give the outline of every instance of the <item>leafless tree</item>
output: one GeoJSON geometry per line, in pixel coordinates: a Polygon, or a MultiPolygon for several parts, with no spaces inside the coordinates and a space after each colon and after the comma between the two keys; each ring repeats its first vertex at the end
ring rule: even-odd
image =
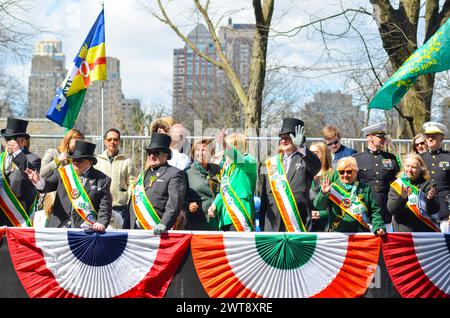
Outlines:
{"type": "MultiPolygon", "coordinates": [[[[345,7],[342,0],[336,12],[322,16],[317,14],[309,13],[310,21],[289,30],[273,30],[274,36],[282,36],[295,37],[303,33],[305,38],[309,37],[313,34],[318,34],[323,43],[323,50],[318,59],[308,67],[296,68],[288,67],[292,70],[303,75],[312,74],[317,77],[324,76],[328,77],[338,74],[344,75],[349,79],[354,78],[354,73],[363,72],[367,73],[367,79],[362,82],[352,82],[359,87],[360,94],[359,99],[370,99],[379,88],[404,62],[419,46],[419,39],[423,38],[423,42],[427,41],[446,20],[450,14],[450,0],[441,1],[437,0],[401,0],[397,1],[381,0],[370,0],[371,7],[367,6],[370,2],[363,3],[354,1],[349,5],[347,0],[345,7]],[[368,23],[369,19],[378,26],[378,32],[372,32],[368,23]],[[351,57],[350,64],[346,57],[351,57]],[[424,25],[424,31],[419,27],[424,25]]],[[[396,108],[401,119],[397,133],[397,137],[411,137],[416,131],[420,131],[423,123],[430,119],[430,114],[435,74],[421,76],[396,108]]]]}
{"type": "Polygon", "coordinates": [[[218,36],[216,24],[212,20],[209,11],[210,1],[206,0],[203,5],[199,0],[193,0],[197,12],[202,17],[211,35],[218,59],[215,59],[201,51],[180,29],[172,20],[161,1],[157,0],[159,10],[159,14],[154,14],[160,21],[168,25],[187,45],[191,49],[199,56],[216,66],[224,72],[236,94],[242,106],[245,117],[245,128],[249,134],[257,133],[261,123],[261,116],[262,94],[264,86],[266,67],[266,59],[269,29],[274,8],[274,0],[252,0],[256,26],[255,38],[253,44],[252,56],[250,68],[250,78],[247,90],[241,82],[236,72],[233,68],[222,47],[218,36]]]}

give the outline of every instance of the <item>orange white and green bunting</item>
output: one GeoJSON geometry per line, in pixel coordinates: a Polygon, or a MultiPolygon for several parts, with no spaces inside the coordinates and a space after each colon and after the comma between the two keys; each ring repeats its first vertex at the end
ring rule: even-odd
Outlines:
{"type": "Polygon", "coordinates": [[[337,233],[292,233],[287,234],[269,233],[224,233],[222,234],[195,234],[191,241],[191,250],[197,273],[205,290],[210,297],[227,298],[254,298],[258,297],[273,298],[340,297],[359,297],[365,293],[374,275],[378,259],[381,239],[370,233],[351,234],[337,233]]]}

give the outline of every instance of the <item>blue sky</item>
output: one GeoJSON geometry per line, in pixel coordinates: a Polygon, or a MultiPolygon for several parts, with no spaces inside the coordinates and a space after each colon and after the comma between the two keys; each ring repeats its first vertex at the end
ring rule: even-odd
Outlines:
{"type": "MultiPolygon", "coordinates": [[[[144,104],[159,103],[170,107],[171,103],[173,48],[184,47],[183,43],[170,28],[159,21],[151,14],[157,10],[155,1],[123,0],[105,0],[106,54],[121,60],[122,89],[126,97],[140,99],[144,104]],[[146,8],[143,3],[149,3],[146,8]]],[[[59,39],[63,41],[63,52],[66,56],[66,67],[68,68],[100,10],[100,1],[90,0],[37,0],[29,2],[32,7],[25,19],[41,26],[49,32],[39,36],[36,40],[47,39],[59,39]]],[[[302,31],[299,35],[291,37],[275,36],[269,40],[268,65],[280,64],[291,66],[305,67],[313,65],[320,67],[326,65],[322,39],[315,34],[302,31]]],[[[310,21],[311,14],[317,17],[323,17],[339,11],[341,4],[331,0],[297,0],[280,0],[275,2],[275,9],[272,26],[273,31],[285,31],[310,21]]],[[[224,14],[222,25],[231,16],[234,23],[255,23],[250,1],[233,1],[217,0],[212,2],[210,10],[215,21],[224,14]]],[[[327,77],[311,78],[301,81],[302,103],[312,99],[314,91],[328,89],[335,90],[352,91],[350,83],[344,83],[341,76],[327,74],[327,77]]],[[[199,19],[193,12],[191,1],[171,1],[168,9],[169,13],[180,26],[183,32],[188,33],[199,19]]],[[[31,65],[30,60],[22,67],[14,66],[13,70],[26,88],[31,65]]],[[[329,44],[339,49],[346,50],[353,48],[359,50],[354,38],[348,38],[329,44]]],[[[376,23],[368,16],[360,21],[362,29],[377,33],[376,23]]],[[[369,1],[342,0],[342,5],[356,7],[363,5],[371,11],[369,1]]],[[[331,27],[336,30],[344,27],[337,23],[331,27]]],[[[336,57],[346,59],[346,54],[336,57]]]]}

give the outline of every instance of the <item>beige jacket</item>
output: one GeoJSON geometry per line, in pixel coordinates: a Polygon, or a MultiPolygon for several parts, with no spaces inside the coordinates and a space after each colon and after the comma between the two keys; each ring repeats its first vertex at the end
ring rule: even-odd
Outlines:
{"type": "Polygon", "coordinates": [[[97,156],[98,163],[94,167],[104,173],[111,178],[111,186],[110,190],[113,198],[113,207],[127,205],[131,196],[131,183],[133,179],[134,171],[130,158],[128,158],[123,154],[120,153],[116,155],[111,164],[108,158],[106,149],[103,153],[97,156]]]}

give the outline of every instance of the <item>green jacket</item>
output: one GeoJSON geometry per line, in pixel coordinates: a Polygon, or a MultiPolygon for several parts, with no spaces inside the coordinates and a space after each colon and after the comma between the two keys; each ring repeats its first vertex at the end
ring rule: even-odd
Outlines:
{"type": "Polygon", "coordinates": [[[187,229],[192,230],[219,230],[217,217],[210,218],[207,212],[219,190],[220,166],[209,163],[206,171],[200,163],[194,161],[186,171],[188,186],[188,191],[185,200],[185,209],[187,216],[187,229]],[[190,212],[188,207],[191,202],[196,202],[199,206],[198,210],[194,213],[190,212]]]}
{"type": "MultiPolygon", "coordinates": [[[[375,232],[380,228],[385,229],[380,209],[376,204],[370,189],[369,185],[358,182],[357,185],[357,192],[358,196],[368,209],[367,215],[373,226],[372,231],[375,232]]],[[[320,190],[314,200],[314,206],[319,210],[327,210],[328,214],[328,223],[327,228],[329,228],[341,213],[341,209],[328,198],[329,193],[324,194],[320,190]]],[[[364,227],[352,217],[346,213],[336,229],[337,232],[368,232],[369,230],[364,227]]],[[[344,186],[339,179],[335,183],[342,187],[344,186]]]]}
{"type": "MultiPolygon", "coordinates": [[[[257,164],[255,158],[248,154],[242,155],[233,147],[231,151],[227,150],[225,151],[225,155],[231,158],[233,162],[234,169],[230,176],[230,182],[231,186],[241,201],[247,211],[250,215],[252,222],[254,222],[255,215],[254,198],[254,194],[256,186],[257,176],[257,164]]],[[[219,191],[214,201],[216,208],[216,217],[218,217],[219,227],[220,227],[232,224],[232,221],[227,212],[220,193],[219,191]]]]}
{"type": "MultiPolygon", "coordinates": [[[[312,226],[311,231],[316,232],[324,232],[328,223],[328,214],[327,210],[318,210],[314,205],[313,209],[319,211],[320,219],[312,222],[312,226]]],[[[313,179],[310,191],[310,196],[311,202],[313,202],[318,193],[321,192],[320,182],[324,177],[323,175],[318,183],[313,179]]],[[[334,182],[338,180],[339,176],[336,170],[332,169],[331,171],[327,171],[325,174],[330,180],[330,182],[334,182]]]]}

